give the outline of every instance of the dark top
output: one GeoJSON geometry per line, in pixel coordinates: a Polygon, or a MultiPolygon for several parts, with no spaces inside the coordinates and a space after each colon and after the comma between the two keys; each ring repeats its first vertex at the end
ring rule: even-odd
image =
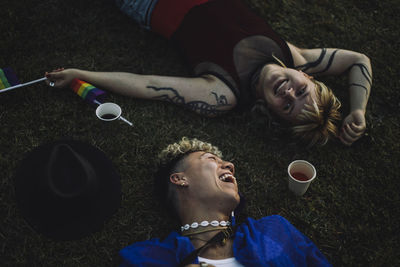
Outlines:
{"type": "Polygon", "coordinates": [[[171,38],[182,52],[197,75],[206,74],[213,74],[226,83],[234,93],[237,98],[239,107],[252,105],[256,99],[254,87],[250,85],[257,81],[257,74],[266,63],[275,63],[272,54],[281,60],[288,67],[293,67],[293,59],[287,43],[262,19],[253,13],[239,0],[215,0],[194,7],[187,13],[182,22],[171,38]]]}

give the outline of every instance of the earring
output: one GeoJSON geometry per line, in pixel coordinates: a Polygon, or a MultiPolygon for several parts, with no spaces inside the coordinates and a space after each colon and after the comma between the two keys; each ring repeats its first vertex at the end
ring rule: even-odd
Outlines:
{"type": "Polygon", "coordinates": [[[183,182],[179,185],[182,187],[183,187],[187,184],[184,182],[183,182]]]}

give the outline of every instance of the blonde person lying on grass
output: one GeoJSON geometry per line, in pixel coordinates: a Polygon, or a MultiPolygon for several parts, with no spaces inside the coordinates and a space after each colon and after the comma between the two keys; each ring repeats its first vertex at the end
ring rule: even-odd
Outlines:
{"type": "Polygon", "coordinates": [[[366,127],[365,112],[372,84],[372,71],[369,58],[363,54],[348,50],[332,48],[321,48],[309,49],[299,48],[283,39],[262,19],[250,11],[238,0],[188,0],[184,2],[177,0],[160,0],[156,1],[144,0],[116,1],[122,11],[135,20],[142,26],[169,38],[183,54],[193,69],[194,77],[171,77],[114,72],[94,72],[75,69],[58,69],[46,74],[49,82],[54,82],[54,87],[67,87],[73,78],[78,78],[102,88],[116,93],[138,98],[161,100],[181,105],[202,115],[211,117],[221,115],[234,109],[250,109],[257,103],[262,102],[265,107],[285,124],[289,125],[294,137],[310,145],[326,143],[329,138],[339,138],[345,145],[350,145],[364,135],[366,127]],[[350,96],[350,112],[344,117],[340,127],[340,102],[329,88],[313,77],[327,75],[338,75],[347,72],[348,75],[350,96]]]}

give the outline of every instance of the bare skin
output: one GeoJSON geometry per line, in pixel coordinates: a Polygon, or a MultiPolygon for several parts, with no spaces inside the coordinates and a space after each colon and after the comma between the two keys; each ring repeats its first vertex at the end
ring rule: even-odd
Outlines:
{"type": "Polygon", "coordinates": [[[296,69],[301,70],[309,75],[318,76],[330,75],[335,76],[339,75],[347,71],[348,75],[350,110],[342,122],[339,138],[343,144],[350,145],[363,136],[366,129],[365,113],[367,104],[370,94],[372,83],[372,70],[369,58],[363,54],[348,50],[329,48],[305,49],[298,48],[288,42],[288,44],[293,56],[296,69]]]}
{"type": "MultiPolygon", "coordinates": [[[[170,175],[170,182],[176,186],[176,193],[178,205],[178,214],[182,224],[190,224],[194,222],[218,220],[219,221],[228,221],[231,213],[239,203],[240,199],[236,181],[234,167],[232,163],[224,161],[212,154],[200,151],[191,153],[185,160],[185,166],[183,171],[170,175]],[[227,177],[224,181],[219,178],[224,175],[227,177]]],[[[202,250],[199,256],[210,259],[223,259],[233,257],[233,240],[229,240],[223,245],[212,245],[202,250]]],[[[190,240],[195,248],[201,247],[204,243],[219,232],[217,231],[194,234],[190,240]]]]}
{"type": "MultiPolygon", "coordinates": [[[[283,68],[277,65],[269,64],[263,68],[260,78],[263,77],[263,91],[259,93],[259,97],[267,102],[273,112],[285,120],[291,122],[295,121],[295,117],[306,104],[312,101],[316,93],[310,80],[310,76],[337,75],[348,72],[350,108],[349,113],[344,117],[339,138],[343,144],[350,145],[363,136],[366,128],[365,112],[372,84],[372,71],[369,58],[362,54],[347,50],[328,48],[302,49],[288,43],[293,57],[296,69],[283,68]],[[273,95],[275,86],[280,81],[282,86],[277,95],[273,95]]],[[[237,100],[230,88],[216,76],[208,75],[192,78],[159,76],[155,75],[140,75],[131,73],[115,72],[94,72],[76,69],[65,69],[61,68],[45,74],[48,79],[47,83],[54,82],[54,87],[61,88],[66,88],[75,77],[112,92],[137,98],[158,100],[170,102],[187,108],[203,116],[213,117],[225,114],[236,106],[237,100]]]]}

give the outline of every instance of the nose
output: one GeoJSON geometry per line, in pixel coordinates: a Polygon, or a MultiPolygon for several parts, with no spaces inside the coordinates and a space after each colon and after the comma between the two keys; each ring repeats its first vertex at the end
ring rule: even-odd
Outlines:
{"type": "Polygon", "coordinates": [[[234,164],[232,163],[227,161],[223,161],[222,168],[224,169],[228,169],[233,175],[235,171],[234,164]]]}
{"type": "Polygon", "coordinates": [[[283,91],[285,92],[283,92],[285,97],[292,99],[295,99],[296,97],[295,91],[292,87],[288,87],[288,88],[283,91]]]}

